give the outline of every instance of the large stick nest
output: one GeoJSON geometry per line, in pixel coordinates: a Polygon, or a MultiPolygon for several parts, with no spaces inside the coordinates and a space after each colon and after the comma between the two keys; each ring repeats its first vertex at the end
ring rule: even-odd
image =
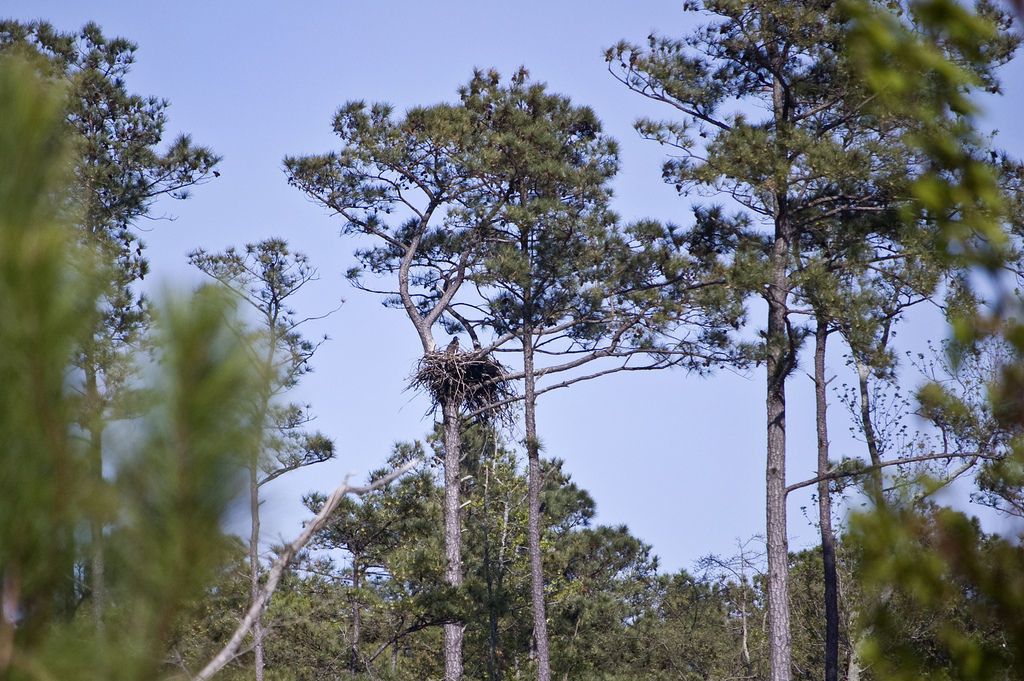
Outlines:
{"type": "Polygon", "coordinates": [[[430,352],[422,356],[411,379],[411,387],[425,392],[431,397],[433,409],[452,400],[458,403],[465,413],[476,414],[482,419],[499,420],[508,416],[517,394],[509,382],[502,380],[502,376],[507,375],[508,369],[490,356],[477,352],[458,353],[430,352]]]}

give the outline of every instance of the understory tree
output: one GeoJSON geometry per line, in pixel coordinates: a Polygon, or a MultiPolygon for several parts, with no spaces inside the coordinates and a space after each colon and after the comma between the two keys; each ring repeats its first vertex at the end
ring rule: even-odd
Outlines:
{"type": "MultiPolygon", "coordinates": [[[[402,645],[407,637],[426,628],[442,625],[447,619],[437,605],[444,600],[435,585],[441,582],[441,571],[432,569],[440,544],[432,538],[440,506],[436,503],[434,477],[428,467],[358,499],[348,498],[342,502],[330,521],[312,542],[307,571],[329,576],[345,585],[349,603],[349,614],[343,639],[347,652],[345,666],[350,674],[371,673],[388,652],[394,668],[402,645]],[[333,552],[344,552],[348,565],[340,565],[330,557],[333,552]],[[331,552],[321,558],[319,551],[331,552]]],[[[414,459],[423,459],[422,445],[398,444],[388,464],[392,468],[414,459]]],[[[315,493],[304,497],[304,503],[314,514],[321,509],[325,499],[324,495],[315,493]]],[[[371,479],[385,475],[390,467],[371,474],[371,479]]]]}
{"type": "MultiPolygon", "coordinates": [[[[334,456],[334,443],[321,433],[308,431],[307,427],[314,418],[308,405],[287,401],[287,393],[295,388],[303,375],[312,370],[310,362],[320,343],[303,338],[301,326],[309,319],[299,317],[290,300],[307,284],[317,279],[317,272],[304,254],[292,252],[282,239],[270,239],[248,245],[241,251],[231,248],[221,253],[209,253],[203,250],[195,251],[188,257],[192,265],[224,286],[257,315],[257,326],[250,331],[248,324],[239,329],[253,348],[250,359],[264,380],[263,389],[253,395],[253,416],[261,433],[248,452],[250,531],[248,547],[251,598],[256,598],[260,588],[261,561],[260,552],[260,517],[261,491],[264,486],[281,476],[302,467],[326,461],[334,456]]],[[[262,620],[257,618],[252,630],[256,681],[262,681],[264,665],[262,620]]]]}

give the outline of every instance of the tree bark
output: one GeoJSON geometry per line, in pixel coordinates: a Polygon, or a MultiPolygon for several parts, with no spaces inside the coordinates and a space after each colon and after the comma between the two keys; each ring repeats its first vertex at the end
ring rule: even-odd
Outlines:
{"type": "MultiPolygon", "coordinates": [[[[268,314],[266,319],[269,331],[265,356],[263,360],[263,372],[267,382],[263,387],[260,396],[257,426],[260,430],[260,437],[251,456],[249,465],[250,479],[250,505],[251,531],[249,543],[250,575],[251,601],[255,601],[261,590],[259,581],[260,573],[259,551],[260,533],[260,462],[265,443],[265,435],[271,399],[271,378],[274,374],[274,364],[275,352],[279,341],[278,328],[279,309],[274,306],[268,314]]],[[[263,608],[257,614],[252,627],[254,658],[254,673],[256,681],[263,681],[265,664],[264,655],[264,630],[262,622],[263,608]]]]}
{"type": "MultiPolygon", "coordinates": [[[[444,461],[444,543],[446,562],[445,578],[447,584],[457,590],[462,588],[463,580],[461,549],[460,493],[461,483],[460,469],[461,449],[461,438],[459,406],[454,400],[447,400],[442,406],[445,456],[444,461]]],[[[443,643],[445,663],[445,681],[462,681],[463,675],[462,651],[464,624],[460,621],[446,623],[443,628],[443,643]]]]}
{"type": "MultiPolygon", "coordinates": [[[[824,675],[825,681],[837,681],[839,658],[839,627],[838,582],[835,539],[832,527],[832,507],[829,480],[825,479],[818,482],[818,505],[823,564],[824,601],[825,611],[825,636],[824,675]]],[[[827,424],[827,406],[826,350],[829,331],[827,321],[821,315],[816,318],[815,338],[814,371],[816,414],[817,456],[818,476],[826,476],[829,471],[829,444],[827,424]]]]}
{"type": "MultiPolygon", "coordinates": [[[[870,367],[854,353],[856,370],[858,375],[858,384],[861,424],[873,470],[869,474],[867,485],[869,498],[877,506],[883,504],[883,476],[881,454],[871,416],[871,399],[869,382],[870,367]]],[[[859,681],[861,674],[860,662],[857,655],[857,649],[862,641],[867,637],[867,631],[862,631],[857,635],[857,640],[852,642],[848,663],[847,681],[859,681]]],[[[855,621],[856,617],[850,619],[855,621]]]]}
{"type": "MultiPolygon", "coordinates": [[[[260,591],[259,579],[260,575],[259,547],[260,529],[259,500],[259,485],[257,460],[255,455],[250,462],[249,468],[250,476],[250,503],[251,529],[249,542],[250,592],[251,603],[255,601],[260,591]]],[[[252,627],[254,659],[254,671],[256,681],[263,681],[264,675],[264,651],[263,640],[262,613],[256,619],[252,627]]]]}
{"type": "Polygon", "coordinates": [[[538,670],[538,681],[550,681],[551,676],[549,646],[544,595],[544,581],[541,548],[541,522],[540,495],[541,481],[539,455],[539,444],[536,425],[536,394],[532,329],[527,325],[523,335],[525,431],[528,460],[528,549],[531,579],[531,599],[538,670]]]}
{"type": "Polygon", "coordinates": [[[784,272],[769,289],[768,349],[767,420],[766,513],[768,576],[769,667],[771,681],[790,681],[790,617],[788,601],[788,550],[785,472],[786,460],[785,382],[788,371],[788,342],[785,319],[786,313],[786,282],[784,272]]]}
{"type": "MultiPolygon", "coordinates": [[[[768,617],[769,681],[789,681],[791,677],[791,642],[788,594],[788,558],[786,472],[786,381],[795,360],[788,320],[789,283],[788,268],[792,237],[792,228],[788,208],[787,187],[783,185],[775,193],[774,239],[769,257],[770,278],[766,293],[768,308],[766,343],[767,397],[766,515],[768,574],[768,617]]],[[[788,126],[788,107],[782,83],[775,77],[773,88],[774,119],[777,132],[788,126]]],[[[786,158],[783,151],[779,158],[786,158]]]]}
{"type": "Polygon", "coordinates": [[[851,649],[848,660],[846,681],[860,681],[861,671],[860,663],[855,650],[851,649]]]}

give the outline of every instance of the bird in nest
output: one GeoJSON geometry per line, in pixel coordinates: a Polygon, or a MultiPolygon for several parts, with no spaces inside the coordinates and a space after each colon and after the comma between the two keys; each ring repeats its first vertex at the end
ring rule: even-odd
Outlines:
{"type": "Polygon", "coordinates": [[[460,343],[458,337],[454,337],[447,346],[444,352],[449,355],[454,355],[458,353],[460,348],[460,343]]]}

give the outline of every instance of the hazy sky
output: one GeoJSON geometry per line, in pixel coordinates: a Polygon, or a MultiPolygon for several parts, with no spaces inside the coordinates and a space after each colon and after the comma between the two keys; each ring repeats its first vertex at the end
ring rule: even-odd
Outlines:
{"type": "MultiPolygon", "coordinates": [[[[223,156],[220,179],[197,189],[190,201],[161,203],[155,212],[175,219],[143,223],[155,280],[186,286],[198,278],[186,265],[186,254],[196,246],[217,250],[278,235],[309,255],[322,274],[297,304],[303,314],[316,315],[346,300],[340,311],[307,330],[330,335],[296,397],[310,402],[319,418],[316,426],[336,439],[338,459],[282,478],[271,485],[264,511],[265,539],[294,535],[304,514],[298,499],[304,491],[331,489],[349,471],[361,476],[384,461],[394,441],[420,438],[432,427],[424,399],[405,391],[406,380],[421,348],[410,324],[400,311],[383,308],[375,296],[350,289],[341,274],[353,263],[351,242],[338,236],[340,223],[286,184],[280,163],[284,155],[322,152],[337,147],[329,125],[334,110],[346,100],[388,101],[399,108],[451,99],[475,67],[494,67],[506,74],[524,64],[536,79],[594,109],[621,144],[622,172],[616,183],[616,208],[626,220],[648,217],[689,225],[689,203],[660,181],[661,149],[638,138],[631,125],[638,115],[669,116],[671,112],[626,91],[605,71],[602,50],[621,39],[641,42],[652,30],[677,36],[689,25],[679,0],[521,0],[517,2],[320,0],[297,2],[185,0],[173,3],[62,0],[5,0],[0,13],[23,20],[43,18],[68,31],[94,19],[110,35],[129,37],[141,46],[128,88],[169,99],[170,134],[185,131],[223,156]]],[[[704,380],[675,372],[618,375],[543,397],[537,419],[547,455],[566,459],[566,470],[596,498],[601,523],[626,525],[652,545],[667,570],[687,567],[707,552],[729,553],[737,539],[763,532],[764,388],[760,370],[748,376],[725,372],[704,380]]],[[[813,476],[815,452],[811,382],[801,370],[791,379],[789,480],[813,476]]],[[[1006,97],[989,102],[988,120],[1007,131],[997,138],[1002,146],[1024,156],[1018,118],[1024,109],[1024,67],[1019,60],[1004,70],[1006,97]]],[[[815,532],[800,508],[811,503],[810,493],[792,495],[789,530],[794,548],[812,544],[815,532]]],[[[860,454],[861,447],[849,437],[846,413],[838,404],[832,411],[833,456],[860,454]]],[[[944,337],[945,329],[935,315],[922,313],[900,338],[912,344],[944,337]]],[[[838,353],[833,359],[838,385],[850,378],[838,353]]]]}

